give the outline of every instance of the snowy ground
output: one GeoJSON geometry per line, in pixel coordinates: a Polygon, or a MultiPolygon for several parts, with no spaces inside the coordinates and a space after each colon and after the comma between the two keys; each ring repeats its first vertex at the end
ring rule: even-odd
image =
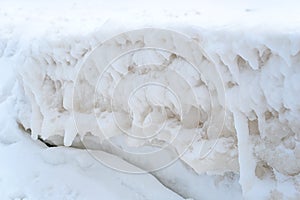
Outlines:
{"type": "MultiPolygon", "coordinates": [[[[178,2],[170,1],[141,2],[132,0],[126,1],[100,1],[92,0],[82,1],[70,0],[61,2],[57,0],[47,2],[31,0],[27,1],[0,1],[0,126],[0,199],[184,199],[300,199],[300,182],[299,178],[300,166],[300,124],[298,120],[300,116],[299,82],[300,78],[300,5],[298,1],[250,1],[242,2],[231,0],[225,3],[219,0],[178,2]],[[56,100],[62,97],[66,101],[71,97],[66,93],[69,83],[73,81],[84,55],[98,44],[122,32],[148,27],[165,28],[181,32],[196,40],[202,48],[201,52],[208,60],[207,66],[213,66],[220,74],[223,81],[226,104],[220,98],[215,101],[226,110],[225,128],[209,157],[203,159],[197,153],[200,142],[196,142],[191,146],[190,150],[172,165],[157,171],[138,174],[126,173],[110,168],[107,164],[134,172],[152,167],[152,163],[139,160],[108,148],[102,143],[101,150],[87,151],[76,140],[78,135],[68,132],[69,114],[61,114],[62,118],[56,118],[53,126],[51,116],[56,116],[52,109],[57,108],[56,100]],[[54,96],[51,92],[52,80],[60,80],[63,86],[54,96]],[[60,145],[56,147],[47,147],[41,140],[32,140],[38,136],[60,145]],[[51,138],[53,136],[63,136],[62,142],[51,138]],[[37,117],[35,108],[40,109],[41,116],[37,117]],[[66,132],[61,133],[62,127],[66,132]]],[[[150,59],[158,63],[169,61],[166,57],[173,58],[165,53],[158,53],[159,56],[147,53],[141,56],[137,53],[131,57],[142,64],[150,59]]],[[[117,144],[124,145],[111,125],[110,120],[106,129],[117,144]]],[[[85,137],[87,131],[98,137],[103,137],[94,133],[89,119],[78,118],[88,122],[83,123],[86,129],[80,136],[85,137]]],[[[118,41],[122,45],[108,51],[108,59],[119,47],[136,40],[130,37],[125,41],[118,41]]],[[[173,147],[178,151],[185,145],[187,138],[178,138],[173,147]]],[[[187,73],[187,79],[193,81],[196,75],[187,70],[182,70],[181,74],[187,73]]],[[[177,40],[171,42],[171,46],[189,49],[177,40]]],[[[63,102],[64,109],[68,112],[74,112],[68,102],[63,102]]],[[[205,107],[206,98],[203,98],[203,114],[214,112],[205,107]]],[[[169,97],[154,93],[153,97],[167,101],[169,97]]],[[[204,92],[195,86],[200,100],[204,92]]],[[[144,44],[151,43],[153,38],[143,38],[144,44]]],[[[134,141],[128,141],[134,147],[143,145],[134,141]]],[[[86,142],[88,147],[96,144],[86,142]]],[[[109,85],[114,83],[109,81],[103,83],[109,85]]],[[[209,88],[210,84],[205,83],[204,87],[209,88]]],[[[215,75],[208,70],[207,75],[215,75]]],[[[160,139],[170,139],[164,135],[160,139]]],[[[88,95],[84,102],[89,101],[88,95]]]]}

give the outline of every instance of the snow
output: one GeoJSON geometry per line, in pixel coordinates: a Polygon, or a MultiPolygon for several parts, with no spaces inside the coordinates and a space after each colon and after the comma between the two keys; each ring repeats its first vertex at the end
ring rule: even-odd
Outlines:
{"type": "Polygon", "coordinates": [[[75,0],[46,2],[32,0],[26,1],[0,1],[0,111],[0,124],[2,128],[0,132],[0,195],[5,199],[95,199],[101,197],[108,199],[181,199],[185,198],[204,199],[273,199],[299,198],[300,147],[299,140],[300,126],[299,122],[300,112],[299,84],[300,40],[299,2],[294,0],[284,1],[229,1],[224,4],[221,0],[176,2],[172,1],[143,2],[133,1],[102,1],[88,0],[83,2],[75,0]],[[37,138],[59,146],[49,148],[37,138]]]}

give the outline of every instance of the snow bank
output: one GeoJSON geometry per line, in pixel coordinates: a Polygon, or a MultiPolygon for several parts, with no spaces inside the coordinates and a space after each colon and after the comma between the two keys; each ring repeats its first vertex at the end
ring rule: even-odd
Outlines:
{"type": "MultiPolygon", "coordinates": [[[[17,18],[3,20],[6,32],[1,33],[2,57],[14,57],[18,74],[17,119],[26,130],[30,131],[34,139],[40,138],[58,145],[73,146],[91,149],[101,149],[119,156],[147,171],[154,171],[172,164],[178,157],[199,174],[207,173],[213,175],[239,174],[241,187],[245,198],[253,199],[259,191],[260,198],[299,197],[299,175],[300,170],[299,151],[300,111],[299,84],[300,40],[299,25],[295,20],[292,12],[284,17],[287,23],[268,17],[276,12],[281,6],[275,6],[268,12],[259,11],[259,4],[237,4],[238,9],[229,15],[226,11],[230,8],[218,8],[204,2],[196,8],[186,6],[178,12],[165,10],[150,13],[132,10],[123,17],[121,10],[103,11],[100,16],[96,9],[88,6],[91,19],[86,19],[79,16],[85,11],[74,2],[71,18],[54,19],[48,11],[38,19],[26,10],[20,12],[32,19],[27,28],[19,26],[25,21],[17,18]],[[8,21],[25,30],[22,35],[18,29],[11,29],[8,21]],[[217,11],[221,14],[214,19],[210,11],[217,11]],[[42,27],[37,30],[31,27],[42,27]],[[238,13],[241,17],[235,18],[238,13]]],[[[94,155],[98,159],[111,167],[123,171],[142,172],[123,168],[94,155]]],[[[158,177],[165,179],[169,176],[181,177],[175,169],[172,174],[158,172],[158,177]]],[[[63,5],[58,10],[58,16],[62,16],[64,6],[69,5],[63,5]]],[[[119,7],[127,8],[121,2],[119,7]]]]}

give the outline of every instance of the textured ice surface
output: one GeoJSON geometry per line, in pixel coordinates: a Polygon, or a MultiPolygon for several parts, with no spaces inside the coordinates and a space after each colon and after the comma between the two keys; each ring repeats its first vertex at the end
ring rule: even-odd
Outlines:
{"type": "MultiPolygon", "coordinates": [[[[21,3],[18,16],[13,14],[18,10],[7,3],[1,22],[0,45],[1,65],[14,65],[18,75],[18,92],[16,104],[18,115],[17,119],[25,129],[30,129],[33,138],[39,137],[59,145],[83,147],[80,138],[88,148],[101,143],[103,149],[124,158],[142,168],[152,167],[148,163],[144,163],[105,147],[106,140],[110,139],[124,148],[134,151],[143,147],[162,145],[173,139],[172,149],[180,153],[188,144],[191,136],[197,131],[196,140],[180,159],[199,174],[207,173],[215,175],[230,173],[239,174],[239,181],[245,198],[255,198],[259,194],[261,199],[270,198],[299,198],[300,146],[299,141],[300,93],[300,36],[299,15],[292,1],[284,6],[255,2],[242,4],[233,1],[226,6],[222,7],[204,2],[191,4],[182,7],[174,5],[173,9],[159,9],[155,12],[151,10],[132,9],[125,14],[127,6],[119,1],[119,6],[111,10],[103,9],[100,15],[97,6],[87,5],[74,2],[64,3],[55,10],[53,5],[39,4],[25,8],[21,3]],[[101,58],[94,56],[89,64],[90,70],[83,71],[78,77],[78,72],[95,47],[115,35],[128,31],[147,27],[166,29],[185,34],[201,47],[201,51],[193,51],[193,46],[185,46],[178,40],[172,40],[173,34],[163,34],[150,37],[139,35],[124,35],[123,39],[110,43],[104,52],[100,52],[101,58]],[[132,46],[159,45],[157,38],[165,45],[176,50],[186,48],[186,53],[201,59],[199,67],[206,72],[204,78],[184,58],[162,50],[152,50],[136,51],[122,56],[103,73],[99,82],[95,85],[96,78],[104,68],[103,63],[114,54],[132,46]],[[146,80],[160,81],[165,86],[177,85],[176,91],[181,91],[180,105],[174,95],[158,85],[152,85],[136,92],[129,102],[130,90],[146,80]],[[147,136],[166,121],[165,131],[152,140],[142,141],[125,136],[115,122],[115,116],[123,129],[128,130],[136,136],[147,136]],[[222,115],[223,110],[226,114],[223,128],[220,135],[208,134],[210,128],[219,127],[223,120],[210,122],[210,116],[222,115]],[[206,79],[212,80],[220,75],[224,87],[225,101],[217,95],[219,87],[213,88],[206,79]],[[154,126],[141,131],[140,126],[147,125],[150,120],[154,126]],[[183,127],[181,137],[174,137],[178,127],[183,127]],[[96,111],[96,117],[101,125],[101,131],[95,119],[94,106],[96,111]],[[190,96],[189,90],[195,92],[195,101],[190,96]],[[181,75],[186,82],[180,80],[174,71],[181,75]],[[216,99],[212,108],[210,96],[216,99]],[[65,16],[65,7],[72,8],[65,16]],[[279,17],[271,17],[278,13],[285,13],[279,17]],[[99,104],[94,105],[94,93],[99,104]],[[74,114],[77,120],[77,130],[74,123],[74,114]],[[261,9],[267,6],[269,10],[261,9]]],[[[158,177],[180,176],[180,174],[158,173],[158,177]]],[[[1,90],[4,95],[10,91],[8,86],[1,90]]],[[[168,180],[164,182],[177,190],[168,180]]]]}

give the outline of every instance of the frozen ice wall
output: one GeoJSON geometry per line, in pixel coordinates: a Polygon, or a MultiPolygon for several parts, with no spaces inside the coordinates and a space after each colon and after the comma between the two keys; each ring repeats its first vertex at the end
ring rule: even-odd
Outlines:
{"type": "MultiPolygon", "coordinates": [[[[80,18],[76,13],[82,14],[79,8],[74,10],[74,17],[53,25],[45,13],[38,21],[29,24],[29,28],[41,26],[40,30],[30,30],[24,27],[24,34],[20,34],[17,29],[12,29],[7,25],[1,35],[1,56],[13,56],[18,74],[19,94],[17,103],[19,124],[29,131],[34,139],[40,138],[57,145],[74,146],[82,148],[103,149],[124,158],[146,170],[152,170],[167,166],[178,157],[199,174],[225,174],[231,172],[239,175],[239,181],[245,198],[254,199],[258,194],[261,199],[282,197],[299,198],[300,148],[299,140],[300,134],[300,83],[300,30],[295,21],[289,19],[287,24],[274,20],[267,21],[264,13],[240,4],[235,14],[245,12],[239,20],[230,15],[213,20],[207,10],[223,11],[205,4],[207,9],[199,12],[195,10],[182,11],[177,15],[168,10],[156,13],[133,12],[125,18],[120,17],[121,14],[103,13],[102,18],[87,19],[82,28],[78,25],[86,18],[80,18]],[[108,141],[124,151],[119,151],[108,145],[108,141]],[[151,152],[147,159],[136,155],[151,152]],[[156,149],[167,147],[163,152],[153,153],[156,149]]],[[[90,16],[98,16],[97,12],[91,8],[90,16]]],[[[19,18],[13,22],[18,26],[19,18]]]]}
{"type": "MultiPolygon", "coordinates": [[[[288,176],[297,176],[300,170],[299,155],[299,86],[299,58],[299,38],[279,34],[255,33],[256,37],[233,33],[222,33],[204,30],[197,32],[193,29],[194,38],[203,48],[203,53],[196,56],[205,57],[200,61],[201,67],[222,76],[226,98],[225,103],[217,99],[215,113],[210,105],[210,92],[214,92],[201,78],[201,74],[173,54],[167,52],[151,51],[137,51],[125,56],[103,73],[99,83],[95,84],[98,79],[97,63],[89,65],[89,70],[81,71],[79,77],[77,73],[82,65],[81,61],[93,46],[87,42],[93,36],[87,36],[78,41],[70,37],[56,41],[46,41],[30,44],[39,48],[26,56],[25,62],[20,66],[19,81],[24,90],[25,106],[20,109],[20,121],[26,129],[31,129],[33,138],[42,137],[60,145],[71,145],[76,135],[83,139],[88,133],[102,139],[124,134],[119,125],[139,136],[149,135],[159,125],[166,122],[165,132],[150,140],[142,140],[127,138],[126,142],[131,146],[155,145],[175,139],[173,147],[179,151],[186,146],[192,134],[197,130],[196,139],[182,159],[200,173],[209,171],[219,173],[229,171],[240,172],[241,184],[246,192],[257,180],[268,178],[276,180],[276,172],[288,176]],[[150,81],[156,81],[166,86],[179,86],[180,102],[176,104],[176,98],[164,88],[152,85],[139,91],[129,100],[137,102],[128,103],[129,94],[135,86],[150,81]],[[222,132],[216,137],[206,134],[211,126],[219,128],[221,121],[210,123],[210,115],[222,115],[222,109],[227,110],[222,132]],[[207,156],[201,155],[201,146],[205,139],[213,149],[207,156]],[[147,123],[147,118],[151,117],[153,126],[148,129],[140,129],[137,123],[147,123]],[[190,84],[178,84],[178,73],[190,84]],[[195,93],[196,100],[193,105],[193,95],[181,92],[190,89],[195,93]],[[179,131],[175,127],[183,127],[180,137],[171,136],[179,131]],[[101,125],[95,122],[94,109],[96,109],[96,117],[101,125]],[[93,98],[97,87],[96,100],[93,98]],[[77,86],[76,81],[83,81],[77,86]],[[179,103],[186,107],[180,108],[179,103]],[[149,66],[148,61],[154,64],[149,66]],[[77,120],[74,122],[74,113],[77,120]],[[125,80],[120,78],[126,76],[125,80]],[[202,54],[206,53],[209,57],[202,54]]],[[[151,43],[151,37],[141,41],[134,38],[127,38],[108,48],[107,52],[117,51],[125,46],[135,44],[137,40],[142,43],[151,43]]],[[[102,62],[104,53],[100,60],[96,57],[94,61],[102,62]]],[[[176,40],[169,44],[176,47],[176,40]]],[[[166,35],[165,40],[168,41],[170,36],[166,35]]]]}

